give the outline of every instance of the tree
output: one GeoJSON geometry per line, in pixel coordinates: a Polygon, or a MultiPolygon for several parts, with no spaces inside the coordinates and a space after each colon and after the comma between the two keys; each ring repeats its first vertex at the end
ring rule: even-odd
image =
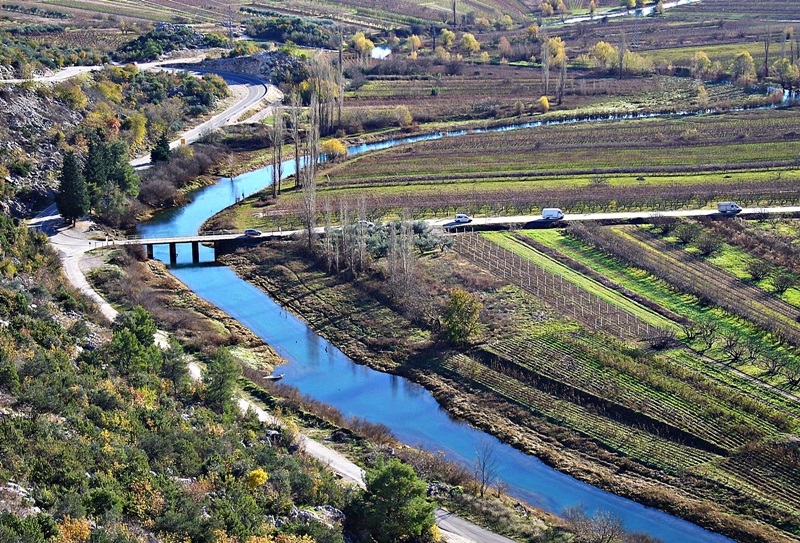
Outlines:
{"type": "Polygon", "coordinates": [[[541,96],[539,100],[538,100],[540,108],[544,114],[548,112],[550,108],[549,101],[547,97],[548,96],[541,96]]]}
{"type": "Polygon", "coordinates": [[[696,51],[692,57],[691,68],[692,75],[697,78],[702,78],[706,77],[710,70],[712,65],[711,61],[705,52],[701,51],[696,51]]]}
{"type": "Polygon", "coordinates": [[[581,507],[569,508],[565,513],[564,517],[567,523],[568,530],[577,536],[577,541],[597,543],[614,543],[622,540],[625,533],[624,526],[622,520],[612,513],[605,511],[598,511],[592,516],[588,515],[586,511],[581,507]]]}
{"type": "Polygon", "coordinates": [[[283,112],[283,108],[277,107],[274,112],[273,118],[272,135],[272,194],[273,198],[277,198],[281,191],[281,182],[283,175],[283,150],[285,127],[283,112]]]}
{"type": "Polygon", "coordinates": [[[331,162],[335,161],[346,156],[347,154],[347,148],[341,140],[334,138],[322,142],[321,152],[326,155],[326,159],[331,162]]]}
{"type": "Polygon", "coordinates": [[[359,56],[362,60],[366,60],[370,55],[374,47],[374,43],[366,37],[363,32],[356,32],[351,40],[351,44],[355,51],[358,52],[359,56]]]}
{"type": "Polygon", "coordinates": [[[420,37],[414,34],[413,34],[407,38],[406,43],[408,47],[411,52],[415,52],[420,49],[422,45],[422,41],[420,37]]]}
{"type": "Polygon", "coordinates": [[[497,478],[498,460],[494,443],[488,440],[483,440],[476,451],[476,455],[473,467],[474,476],[480,486],[480,497],[484,497],[486,489],[492,485],[497,478]]]}
{"type": "Polygon", "coordinates": [[[693,241],[700,233],[702,229],[699,225],[692,223],[682,223],[675,228],[675,236],[680,243],[686,245],[693,241]]]}
{"type": "Polygon", "coordinates": [[[611,45],[604,41],[600,41],[595,44],[591,51],[591,54],[595,61],[598,67],[605,69],[613,66],[617,53],[616,49],[611,45]]]}
{"type": "Polygon", "coordinates": [[[460,42],[460,47],[469,57],[476,53],[480,50],[480,44],[473,34],[469,33],[465,33],[462,38],[460,42]]]}
{"type": "Polygon", "coordinates": [[[455,40],[455,33],[443,27],[440,32],[439,38],[440,46],[447,50],[452,46],[455,40]]]}
{"type": "Polygon", "coordinates": [[[219,348],[216,353],[213,359],[208,363],[206,371],[206,396],[210,405],[220,411],[224,411],[230,406],[233,393],[234,387],[238,378],[241,374],[241,367],[230,352],[225,348],[219,348]]]}
{"type": "Polygon", "coordinates": [[[164,130],[159,137],[155,145],[151,151],[150,156],[152,163],[161,162],[169,162],[171,155],[171,153],[168,136],[164,130]]]}
{"type": "Polygon", "coordinates": [[[74,225],[77,219],[84,216],[90,209],[90,201],[88,189],[76,156],[71,152],[65,153],[60,176],[60,181],[58,191],[55,197],[55,202],[61,216],[74,225]]]}
{"type": "Polygon", "coordinates": [[[133,310],[120,313],[115,320],[112,328],[116,331],[126,329],[135,335],[141,345],[147,347],[154,345],[154,337],[157,330],[155,322],[147,311],[141,306],[135,306],[133,310]]]}
{"type": "Polygon", "coordinates": [[[171,339],[168,348],[163,351],[163,360],[161,368],[160,376],[168,381],[172,388],[172,392],[175,394],[179,393],[189,381],[189,374],[187,360],[182,347],[176,340],[171,339]]]}
{"type": "Polygon", "coordinates": [[[398,541],[419,540],[431,532],[434,522],[434,505],[426,500],[426,483],[417,477],[412,468],[395,458],[388,461],[380,460],[374,468],[367,470],[365,476],[366,490],[361,500],[364,527],[377,543],[394,543],[398,541]]]}
{"type": "Polygon", "coordinates": [[[545,38],[541,48],[541,61],[542,81],[544,89],[544,94],[546,97],[549,93],[550,63],[551,63],[550,44],[549,40],[545,38]]]}
{"type": "Polygon", "coordinates": [[[753,281],[761,281],[770,275],[772,266],[768,262],[759,258],[754,258],[747,261],[745,265],[747,273],[748,273],[753,281]]]}
{"type": "Polygon", "coordinates": [[[776,275],[772,280],[774,291],[776,294],[781,295],[785,293],[789,288],[793,287],[796,281],[795,277],[791,273],[783,272],[776,275]]]}
{"type": "Polygon", "coordinates": [[[474,295],[460,288],[455,288],[450,293],[450,297],[443,315],[443,322],[446,335],[451,342],[457,345],[464,344],[479,333],[479,318],[482,304],[474,295]]]}
{"type": "Polygon", "coordinates": [[[695,245],[700,255],[706,257],[710,256],[718,250],[722,245],[722,241],[720,237],[710,232],[704,232],[695,240],[695,245]]]}
{"type": "Polygon", "coordinates": [[[753,57],[746,51],[741,51],[733,60],[730,67],[730,74],[733,79],[743,85],[748,85],[755,81],[756,76],[753,57]]]}
{"type": "Polygon", "coordinates": [[[781,85],[784,89],[791,90],[800,84],[800,71],[797,65],[791,63],[790,59],[782,58],[776,61],[772,66],[771,71],[778,79],[781,85]]]}

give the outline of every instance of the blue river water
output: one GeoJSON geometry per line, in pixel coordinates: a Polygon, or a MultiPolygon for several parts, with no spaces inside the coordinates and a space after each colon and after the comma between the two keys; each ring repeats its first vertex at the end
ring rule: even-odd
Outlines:
{"type": "MultiPolygon", "coordinates": [[[[229,268],[213,264],[213,250],[201,246],[201,264],[192,266],[190,246],[178,245],[178,264],[170,272],[197,294],[226,312],[271,345],[288,362],[275,371],[285,374],[284,382],[318,400],[336,407],[347,416],[358,416],[375,423],[384,423],[403,442],[432,451],[442,451],[450,459],[471,464],[482,445],[488,442],[494,444],[498,461],[498,477],[509,486],[509,493],[535,506],[558,514],[571,507],[581,506],[592,512],[600,510],[611,512],[623,520],[626,529],[646,533],[669,543],[720,543],[733,541],[665,513],[603,491],[550,468],[535,457],[527,455],[464,423],[451,418],[425,389],[403,378],[379,372],[355,363],[334,346],[316,334],[305,322],[283,309],[259,289],[241,279],[229,268]]],[[[271,169],[265,168],[230,179],[224,179],[195,193],[190,204],[159,215],[139,228],[139,234],[146,238],[196,234],[205,220],[234,203],[238,197],[250,195],[270,185],[271,169]]],[[[349,154],[365,152],[397,145],[466,133],[461,131],[418,136],[351,148],[349,154]]],[[[155,246],[155,257],[169,262],[166,246],[155,246]]],[[[284,165],[284,176],[294,174],[294,164],[290,161],[284,165]]],[[[534,128],[539,122],[509,128],[534,128]]]]}

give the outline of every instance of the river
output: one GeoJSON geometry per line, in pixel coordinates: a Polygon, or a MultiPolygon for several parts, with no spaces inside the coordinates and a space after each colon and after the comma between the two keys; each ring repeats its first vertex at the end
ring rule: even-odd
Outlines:
{"type": "MultiPolygon", "coordinates": [[[[509,493],[533,505],[555,513],[570,507],[583,506],[590,512],[600,510],[609,511],[623,520],[626,529],[646,533],[670,543],[720,543],[732,540],[662,512],[606,492],[550,468],[535,457],[527,455],[464,423],[450,418],[425,389],[403,378],[379,372],[353,362],[333,345],[319,336],[301,320],[284,310],[259,289],[241,279],[229,268],[213,264],[213,251],[205,247],[201,248],[201,265],[191,265],[190,246],[178,245],[178,264],[170,271],[197,294],[229,314],[259,336],[288,361],[276,371],[285,374],[284,382],[325,403],[335,406],[347,416],[358,416],[375,423],[384,423],[403,442],[432,451],[442,451],[450,459],[472,464],[476,451],[487,441],[494,444],[498,460],[498,477],[508,485],[509,493]]],[[[230,179],[224,179],[193,194],[190,204],[159,215],[139,228],[139,234],[146,238],[177,236],[196,234],[205,220],[234,203],[239,196],[253,194],[271,184],[271,169],[265,168],[230,179]]],[[[458,131],[417,136],[355,147],[348,150],[350,154],[367,152],[391,146],[467,133],[458,131]]],[[[169,262],[166,246],[156,246],[155,258],[169,262]]],[[[286,161],[284,175],[294,174],[294,162],[286,161]]],[[[538,126],[540,122],[496,129],[505,130],[538,126]]]]}

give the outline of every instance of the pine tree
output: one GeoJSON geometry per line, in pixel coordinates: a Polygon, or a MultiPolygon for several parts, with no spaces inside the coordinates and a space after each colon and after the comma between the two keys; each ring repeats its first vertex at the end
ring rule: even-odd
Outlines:
{"type": "Polygon", "coordinates": [[[77,219],[85,215],[90,209],[90,201],[87,186],[77,159],[73,152],[66,152],[61,171],[59,188],[55,198],[55,202],[60,213],[64,219],[74,224],[77,219]]]}
{"type": "Polygon", "coordinates": [[[171,154],[168,138],[166,132],[163,132],[157,141],[155,147],[151,151],[151,162],[169,162],[171,154]]]}
{"type": "Polygon", "coordinates": [[[109,169],[109,160],[107,147],[102,140],[103,136],[102,132],[97,132],[89,140],[87,156],[83,171],[83,175],[89,191],[91,206],[96,209],[102,196],[106,191],[106,186],[108,181],[109,169]]]}

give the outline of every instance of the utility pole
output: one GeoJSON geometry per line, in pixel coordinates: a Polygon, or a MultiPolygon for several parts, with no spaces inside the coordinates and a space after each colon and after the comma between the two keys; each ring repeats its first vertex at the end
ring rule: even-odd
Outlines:
{"type": "Polygon", "coordinates": [[[453,27],[455,28],[457,25],[457,21],[456,4],[456,0],[453,0],[452,4],[453,18],[453,27]]]}

